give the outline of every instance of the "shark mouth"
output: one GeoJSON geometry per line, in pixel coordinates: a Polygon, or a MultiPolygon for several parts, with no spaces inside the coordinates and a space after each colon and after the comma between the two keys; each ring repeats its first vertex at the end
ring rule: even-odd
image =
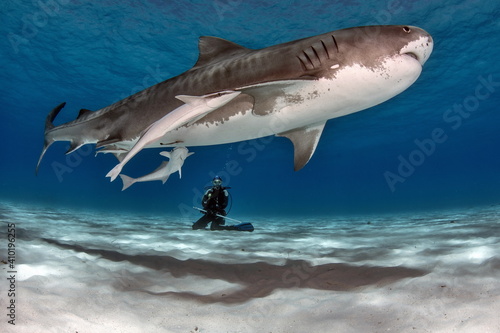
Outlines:
{"type": "Polygon", "coordinates": [[[403,54],[411,57],[420,62],[420,60],[418,56],[415,53],[411,52],[407,52],[409,53],[405,53],[403,54]]]}

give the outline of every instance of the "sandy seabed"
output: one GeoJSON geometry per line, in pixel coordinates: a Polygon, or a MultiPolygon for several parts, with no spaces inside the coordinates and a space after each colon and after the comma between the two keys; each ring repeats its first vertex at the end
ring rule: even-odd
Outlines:
{"type": "Polygon", "coordinates": [[[252,232],[189,230],[193,217],[150,216],[52,209],[5,202],[0,204],[1,308],[0,332],[208,332],[492,332],[500,332],[500,210],[498,206],[411,215],[369,217],[286,219],[276,218],[253,222],[257,230],[252,232]],[[8,252],[9,232],[15,224],[15,259],[9,263],[8,252]],[[15,325],[9,324],[9,304],[15,300],[15,325]],[[14,296],[9,293],[12,267],[15,275],[14,296]]]}

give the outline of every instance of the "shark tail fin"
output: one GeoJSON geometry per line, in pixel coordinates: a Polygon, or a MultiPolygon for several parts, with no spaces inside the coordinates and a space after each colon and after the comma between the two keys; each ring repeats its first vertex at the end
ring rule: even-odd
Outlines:
{"type": "Polygon", "coordinates": [[[66,103],[64,102],[54,108],[47,116],[45,121],[44,146],[40,156],[36,167],[35,174],[38,174],[39,167],[42,160],[47,150],[54,141],[47,138],[47,133],[54,128],[56,127],[53,123],[53,122],[59,113],[64,107],[66,103]]]}
{"type": "Polygon", "coordinates": [[[136,182],[136,179],[133,178],[122,174],[118,175],[120,176],[123,182],[123,186],[122,191],[123,191],[129,187],[136,182]]]}

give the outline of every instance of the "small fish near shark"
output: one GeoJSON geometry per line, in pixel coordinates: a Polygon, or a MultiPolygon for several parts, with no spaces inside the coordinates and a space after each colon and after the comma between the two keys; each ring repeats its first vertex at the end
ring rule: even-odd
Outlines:
{"type": "Polygon", "coordinates": [[[138,182],[142,182],[155,181],[160,180],[164,185],[172,173],[178,172],[180,179],[182,175],[181,169],[183,165],[186,158],[195,153],[189,152],[187,148],[183,147],[175,147],[171,152],[166,151],[160,152],[160,155],[164,156],[169,158],[169,161],[162,162],[160,166],[155,170],[149,174],[138,178],[134,178],[121,174],[119,175],[123,182],[123,186],[122,191],[123,191],[132,185],[138,182]]]}
{"type": "Polygon", "coordinates": [[[249,140],[271,135],[285,137],[292,141],[294,148],[294,169],[298,170],[305,166],[313,155],[327,120],[364,110],[379,104],[403,92],[417,80],[433,49],[433,39],[427,32],[415,26],[390,26],[372,26],[348,28],[261,49],[250,49],[223,39],[212,37],[201,37],[199,41],[199,59],[192,68],[183,73],[94,112],[81,110],[79,116],[73,121],[57,126],[52,123],[66,103],[59,104],[46,117],[44,146],[37,165],[37,173],[44,154],[55,141],[69,141],[71,145],[68,154],[87,144],[96,144],[96,149],[114,154],[121,162],[106,175],[114,180],[125,164],[143,148],[207,146],[249,140]]]}
{"type": "Polygon", "coordinates": [[[111,182],[116,178],[125,164],[134,156],[147,145],[161,138],[167,133],[184,125],[190,122],[194,122],[208,113],[226,104],[236,97],[240,92],[231,91],[229,92],[223,92],[199,97],[193,96],[176,96],[176,98],[186,103],[170,112],[147,128],[132,148],[127,154],[106,176],[111,178],[111,182]]]}

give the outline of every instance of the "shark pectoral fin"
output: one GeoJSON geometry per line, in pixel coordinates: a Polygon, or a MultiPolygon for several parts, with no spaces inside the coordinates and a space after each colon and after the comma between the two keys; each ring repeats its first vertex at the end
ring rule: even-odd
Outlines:
{"type": "Polygon", "coordinates": [[[170,159],[171,157],[171,152],[167,151],[163,151],[159,153],[160,155],[166,157],[170,159]]]}
{"type": "Polygon", "coordinates": [[[294,146],[294,170],[297,171],[304,167],[308,162],[314,153],[322,133],[324,127],[326,122],[322,122],[316,124],[291,130],[283,133],[277,134],[279,136],[285,137],[291,140],[294,146]]]}

